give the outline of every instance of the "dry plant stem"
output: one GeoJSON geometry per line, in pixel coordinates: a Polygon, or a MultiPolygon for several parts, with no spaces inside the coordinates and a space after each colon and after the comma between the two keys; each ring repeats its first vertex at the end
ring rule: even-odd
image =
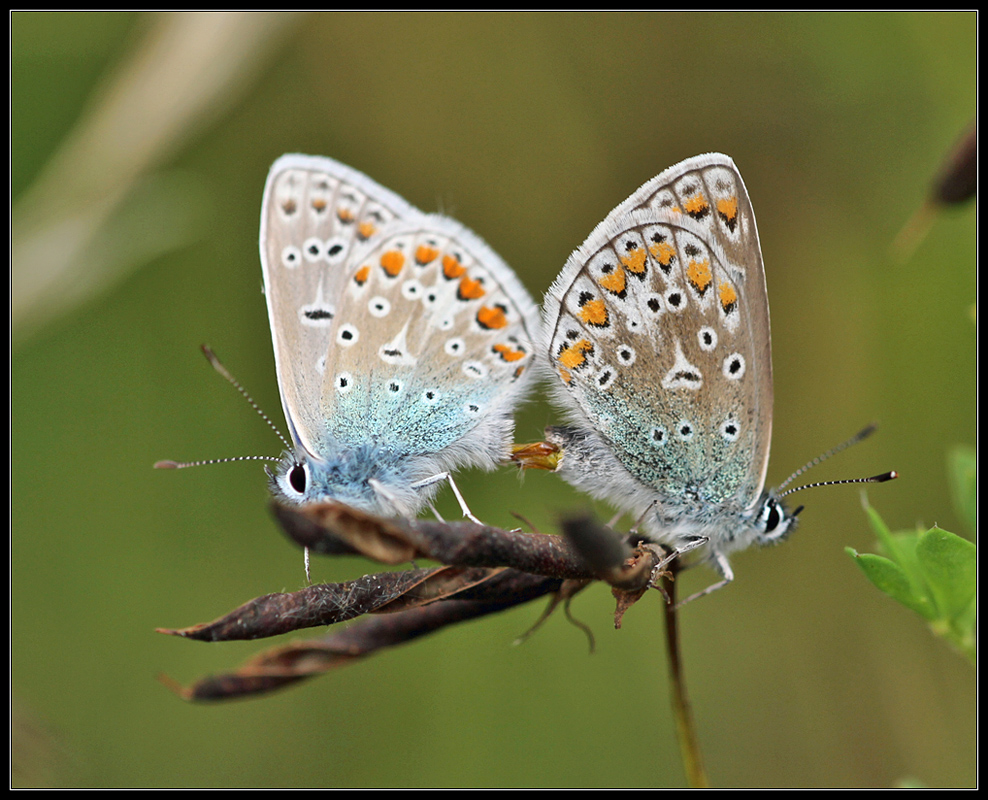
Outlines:
{"type": "Polygon", "coordinates": [[[669,663],[670,692],[676,724],[677,735],[688,783],[691,788],[710,788],[704,768],[694,720],[688,698],[683,670],[678,625],[678,615],[675,593],[675,573],[679,571],[678,560],[670,564],[671,574],[662,577],[663,587],[670,601],[665,606],[666,640],[667,655],[669,663]]]}
{"type": "Polygon", "coordinates": [[[344,583],[314,585],[292,593],[277,593],[255,598],[215,621],[180,629],[158,628],[159,632],[195,640],[213,642],[266,638],[307,628],[340,623],[368,614],[397,614],[425,606],[454,600],[471,602],[485,614],[533,599],[525,582],[530,581],[539,585],[541,594],[558,591],[561,580],[503,569],[441,567],[374,574],[344,583]]]}
{"type": "Polygon", "coordinates": [[[291,540],[317,554],[359,554],[386,564],[396,565],[423,558],[458,567],[505,567],[533,574],[566,579],[599,578],[615,585],[646,587],[649,575],[643,564],[632,570],[624,566],[624,559],[632,554],[631,548],[609,530],[582,518],[564,523],[567,537],[509,531],[467,522],[439,522],[424,520],[383,519],[371,516],[339,504],[325,503],[294,509],[274,504],[271,509],[291,540]],[[571,531],[589,533],[581,539],[597,536],[608,542],[606,558],[602,564],[595,550],[584,546],[570,536],[571,531]]]}
{"type": "Polygon", "coordinates": [[[639,547],[586,517],[564,522],[565,537],[507,531],[483,525],[377,518],[337,504],[325,503],[296,509],[274,506],[275,515],[292,540],[318,554],[358,554],[386,564],[405,565],[414,559],[429,558],[446,566],[374,573],[348,582],[309,586],[297,592],[271,594],[253,599],[213,622],[159,632],[201,641],[251,640],[366,617],[347,629],[319,639],[275,647],[254,656],[232,672],[211,676],[184,688],[165,678],[164,683],[188,700],[233,699],[272,691],[456,623],[492,614],[550,594],[564,601],[595,579],[610,582],[618,602],[616,621],[648,590],[661,555],[653,548],[639,547]]]}
{"type": "Polygon", "coordinates": [[[516,606],[553,592],[559,588],[559,581],[505,570],[491,580],[494,599],[451,599],[398,612],[365,618],[347,628],[313,640],[294,642],[259,653],[231,672],[206,677],[185,688],[163,677],[163,682],[185,700],[197,702],[243,699],[277,690],[357,661],[384,649],[407,643],[453,624],[467,621],[516,606]]]}

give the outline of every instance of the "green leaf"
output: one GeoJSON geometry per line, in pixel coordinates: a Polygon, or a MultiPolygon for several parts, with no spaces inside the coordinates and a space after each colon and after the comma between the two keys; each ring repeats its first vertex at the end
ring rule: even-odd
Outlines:
{"type": "Polygon", "coordinates": [[[908,531],[892,533],[876,510],[864,505],[883,555],[861,554],[850,548],[844,548],[855,560],[866,576],[878,589],[925,618],[934,632],[945,639],[974,662],[976,658],[975,636],[977,575],[976,545],[961,537],[936,527],[924,532],[908,531]]]}
{"type": "Polygon", "coordinates": [[[919,532],[904,531],[893,534],[875,509],[871,508],[863,498],[871,526],[878,539],[878,549],[901,569],[911,588],[911,594],[917,597],[926,598],[923,575],[916,558],[916,548],[919,532]]]}
{"type": "Polygon", "coordinates": [[[846,552],[853,557],[868,579],[880,590],[899,602],[930,620],[934,620],[936,616],[935,608],[928,598],[916,592],[906,573],[898,564],[887,558],[875,554],[857,553],[853,548],[847,547],[846,552]]]}
{"type": "Polygon", "coordinates": [[[920,537],[916,550],[919,564],[923,571],[924,577],[937,606],[940,618],[955,619],[964,614],[974,601],[976,593],[976,545],[952,533],[934,527],[920,537]]]}
{"type": "Polygon", "coordinates": [[[977,458],[975,449],[967,445],[958,445],[952,449],[948,456],[948,470],[955,508],[968,527],[969,531],[974,532],[977,528],[977,492],[976,487],[977,465],[977,458]]]}

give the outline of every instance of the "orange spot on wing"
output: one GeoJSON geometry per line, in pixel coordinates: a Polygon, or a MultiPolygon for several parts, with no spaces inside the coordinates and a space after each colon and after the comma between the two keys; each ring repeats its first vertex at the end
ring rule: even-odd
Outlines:
{"type": "Polygon", "coordinates": [[[354,219],[354,214],[350,209],[343,207],[337,208],[337,216],[340,221],[345,224],[353,223],[354,219]]]}
{"type": "Polygon", "coordinates": [[[500,329],[508,326],[508,321],[504,309],[498,306],[492,307],[483,306],[478,312],[476,316],[477,321],[484,329],[500,329]]]}
{"type": "Polygon", "coordinates": [[[468,276],[464,276],[461,280],[457,292],[458,297],[462,300],[474,300],[483,297],[486,293],[480,281],[472,280],[468,276]]]}
{"type": "Polygon", "coordinates": [[[723,282],[718,287],[720,303],[726,312],[732,311],[737,302],[738,297],[734,288],[728,282],[723,282]]]}
{"type": "Polygon", "coordinates": [[[702,294],[709,286],[712,282],[712,275],[708,259],[700,262],[694,261],[690,261],[686,271],[690,283],[702,294]]]}
{"type": "Polygon", "coordinates": [[[405,262],[405,256],[400,251],[394,250],[389,250],[382,255],[380,261],[380,265],[389,276],[394,277],[398,275],[403,267],[405,262]]]}
{"type": "Polygon", "coordinates": [[[601,287],[614,294],[620,294],[625,291],[626,285],[626,276],[623,268],[618,268],[617,270],[600,278],[598,282],[601,287]]]}
{"type": "Polygon", "coordinates": [[[322,198],[314,198],[311,202],[311,207],[316,211],[321,213],[326,209],[327,205],[326,200],[322,198]]]}
{"type": "Polygon", "coordinates": [[[511,362],[517,361],[523,359],[526,354],[524,351],[512,348],[510,346],[502,344],[495,344],[492,349],[499,354],[504,361],[511,362]]]}
{"type": "Polygon", "coordinates": [[[359,285],[363,285],[368,279],[370,272],[370,266],[364,265],[357,270],[354,276],[355,282],[359,285]]]}
{"type": "Polygon", "coordinates": [[[358,237],[365,240],[371,237],[376,232],[376,226],[370,222],[366,221],[359,224],[357,229],[358,237]]]}
{"type": "Polygon", "coordinates": [[[564,382],[568,384],[572,381],[572,374],[568,371],[564,369],[560,369],[559,372],[560,376],[564,382]]]}
{"type": "Polygon", "coordinates": [[[593,350],[593,344],[588,339],[582,339],[575,342],[562,350],[557,357],[558,362],[567,370],[575,369],[586,363],[586,353],[593,350]]]}
{"type": "Polygon", "coordinates": [[[443,269],[443,273],[446,278],[452,280],[460,277],[464,274],[466,270],[456,257],[449,255],[445,255],[442,261],[443,269]]]}
{"type": "Polygon", "coordinates": [[[674,247],[668,242],[660,242],[652,244],[649,249],[652,255],[661,266],[668,268],[675,257],[676,252],[674,247]]]}
{"type": "Polygon", "coordinates": [[[645,268],[645,261],[646,255],[643,249],[639,248],[634,248],[620,259],[622,263],[629,271],[637,275],[643,274],[645,268]]]}
{"type": "Polygon", "coordinates": [[[703,195],[698,193],[687,200],[684,204],[684,209],[687,214],[694,217],[702,217],[709,209],[709,204],[703,195]]]}
{"type": "Polygon", "coordinates": [[[432,261],[438,256],[439,252],[436,248],[426,245],[421,245],[416,249],[415,259],[418,264],[423,265],[427,264],[432,261]]]}
{"type": "Polygon", "coordinates": [[[737,197],[733,197],[720,199],[717,203],[717,209],[720,215],[728,222],[733,221],[736,217],[738,209],[738,204],[737,197]]]}
{"type": "Polygon", "coordinates": [[[608,323],[608,316],[605,304],[602,299],[595,299],[589,301],[582,306],[580,310],[580,317],[586,323],[598,327],[605,327],[608,323]]]}

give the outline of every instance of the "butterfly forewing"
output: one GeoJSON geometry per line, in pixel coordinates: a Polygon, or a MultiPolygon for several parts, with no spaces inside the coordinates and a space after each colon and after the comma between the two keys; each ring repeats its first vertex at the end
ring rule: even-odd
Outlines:
{"type": "Polygon", "coordinates": [[[701,501],[751,506],[761,493],[768,456],[772,407],[771,361],[764,278],[755,223],[748,197],[733,162],[723,155],[692,158],[654,178],[613,211],[569,260],[547,302],[550,364],[565,390],[633,476],[656,491],[662,504],[701,501]]]}
{"type": "Polygon", "coordinates": [[[261,223],[261,249],[266,297],[273,336],[277,374],[283,402],[293,438],[310,452],[315,452],[313,438],[323,425],[319,415],[319,397],[323,375],[311,368],[327,354],[331,339],[330,329],[338,311],[340,293],[362,248],[372,246],[392,220],[424,216],[403,199],[353,169],[327,158],[289,154],[277,160],[270,170],[265,191],[261,223]]]}

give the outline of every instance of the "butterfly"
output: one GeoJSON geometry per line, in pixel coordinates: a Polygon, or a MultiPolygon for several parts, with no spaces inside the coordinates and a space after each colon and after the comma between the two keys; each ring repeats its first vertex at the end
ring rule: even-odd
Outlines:
{"type": "MultiPolygon", "coordinates": [[[[773,417],[773,386],[769,309],[761,250],[751,202],[735,163],[726,155],[712,153],[689,158],[648,181],[609,214],[571,256],[545,296],[539,346],[548,366],[553,395],[571,424],[547,428],[545,442],[560,454],[555,470],[570,484],[635,516],[646,539],[672,547],[674,557],[695,550],[719,573],[720,580],[683,602],[714,591],[734,579],[728,556],[751,545],[779,542],[794,529],[799,510],[789,513],[778,490],[765,490],[773,417]]],[[[869,428],[827,456],[871,433],[869,428]]]]}
{"type": "Polygon", "coordinates": [[[290,506],[332,500],[374,514],[413,516],[430,501],[444,480],[450,483],[465,515],[475,521],[450,474],[465,465],[491,469],[508,458],[513,432],[513,413],[535,379],[533,337],[539,323],[537,307],[508,265],[473,232],[449,217],[424,213],[358,171],[329,158],[292,154],[278,158],[268,173],[261,214],[260,251],[279,390],[292,445],[269,474],[273,497],[290,506]]]}

